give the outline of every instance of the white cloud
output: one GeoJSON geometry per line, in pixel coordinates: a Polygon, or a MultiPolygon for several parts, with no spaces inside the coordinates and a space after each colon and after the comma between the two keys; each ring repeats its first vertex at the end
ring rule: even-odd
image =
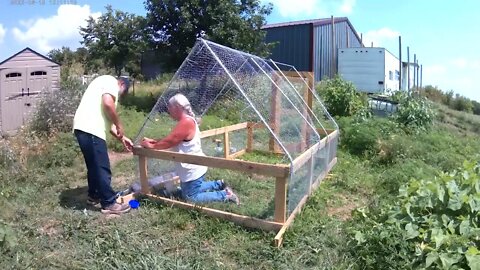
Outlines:
{"type": "Polygon", "coordinates": [[[97,19],[101,14],[100,12],[92,13],[88,5],[81,6],[77,5],[60,5],[56,14],[50,17],[18,22],[25,29],[23,30],[17,27],[13,28],[13,34],[16,40],[25,43],[26,45],[45,53],[55,48],[66,46],[73,48],[78,47],[81,39],[78,28],[86,26],[86,20],[90,16],[97,19]]]}
{"type": "Polygon", "coordinates": [[[454,67],[460,69],[467,69],[472,70],[478,72],[480,72],[480,59],[469,59],[461,57],[451,60],[450,62],[453,66],[454,67]]]}
{"type": "Polygon", "coordinates": [[[273,3],[274,7],[274,11],[278,11],[279,14],[283,17],[296,17],[300,15],[305,16],[311,16],[315,12],[318,0],[298,0],[293,4],[291,0],[273,0],[269,1],[264,1],[273,3]]]}
{"type": "Polygon", "coordinates": [[[0,24],[0,44],[3,43],[4,38],[6,33],[6,29],[4,28],[2,24],[0,24]]]}
{"type": "Polygon", "coordinates": [[[356,0],[344,0],[340,1],[336,0],[294,0],[296,1],[288,0],[261,0],[265,3],[272,3],[274,7],[274,12],[278,12],[281,17],[291,20],[299,19],[320,18],[330,17],[331,15],[338,16],[347,15],[352,13],[356,0]]]}
{"type": "Polygon", "coordinates": [[[356,0],[344,0],[341,6],[340,7],[340,11],[346,14],[351,14],[353,10],[353,8],[355,4],[356,0]]]}
{"type": "Polygon", "coordinates": [[[453,66],[459,68],[463,68],[467,67],[467,63],[468,64],[466,59],[464,58],[457,58],[452,61],[453,66]]]}
{"type": "Polygon", "coordinates": [[[363,36],[363,43],[367,46],[371,46],[372,42],[374,47],[388,47],[385,45],[390,45],[394,40],[398,40],[399,35],[400,37],[400,32],[391,29],[386,27],[377,30],[373,30],[366,32],[363,36]]]}

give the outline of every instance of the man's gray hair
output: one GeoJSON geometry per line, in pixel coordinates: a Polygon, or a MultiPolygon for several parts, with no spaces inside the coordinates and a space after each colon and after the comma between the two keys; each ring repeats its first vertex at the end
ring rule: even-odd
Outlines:
{"type": "Polygon", "coordinates": [[[120,76],[119,78],[118,76],[118,80],[122,82],[124,85],[125,89],[125,93],[129,93],[128,92],[130,86],[130,82],[129,78],[128,78],[124,76],[120,76]]]}
{"type": "Polygon", "coordinates": [[[184,110],[184,112],[190,116],[195,118],[195,115],[193,111],[190,103],[186,97],[182,94],[177,94],[172,97],[168,100],[169,105],[176,105],[180,107],[184,110]]]}

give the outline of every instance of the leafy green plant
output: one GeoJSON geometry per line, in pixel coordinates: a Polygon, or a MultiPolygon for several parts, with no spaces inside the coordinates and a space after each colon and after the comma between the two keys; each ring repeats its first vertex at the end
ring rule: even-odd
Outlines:
{"type": "Polygon", "coordinates": [[[391,267],[386,263],[401,262],[400,268],[459,269],[480,269],[480,205],[480,165],[474,162],[464,162],[463,169],[449,174],[441,174],[438,178],[423,180],[413,180],[399,189],[399,201],[394,205],[386,205],[376,213],[369,215],[367,211],[357,211],[357,222],[361,222],[361,228],[355,231],[354,242],[351,251],[360,257],[360,264],[368,268],[386,269],[391,267]],[[379,250],[386,247],[395,250],[395,255],[386,255],[379,250]]]}
{"type": "Polygon", "coordinates": [[[346,120],[343,118],[338,122],[341,129],[341,146],[348,150],[351,153],[357,155],[371,154],[379,152],[379,144],[381,138],[386,138],[397,131],[396,125],[387,119],[379,118],[372,118],[361,121],[357,118],[351,121],[346,120]]]}
{"type": "Polygon", "coordinates": [[[393,115],[393,119],[405,127],[409,128],[413,128],[414,131],[420,130],[424,130],[431,126],[435,117],[435,112],[427,99],[423,97],[415,97],[408,94],[404,92],[399,92],[396,96],[397,101],[399,102],[399,106],[397,112],[393,115]]]}
{"type": "Polygon", "coordinates": [[[358,112],[363,111],[367,106],[367,102],[366,95],[356,91],[356,90],[353,84],[344,80],[341,77],[337,76],[332,79],[328,79],[323,81],[318,85],[317,90],[328,110],[331,115],[336,116],[349,116],[354,115],[358,112]]]}

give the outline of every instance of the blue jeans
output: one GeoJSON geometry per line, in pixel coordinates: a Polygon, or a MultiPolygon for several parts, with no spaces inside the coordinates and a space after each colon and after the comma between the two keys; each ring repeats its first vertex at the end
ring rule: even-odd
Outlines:
{"type": "Polygon", "coordinates": [[[85,132],[76,129],[74,132],[84,157],[85,163],[87,168],[88,190],[88,196],[93,199],[99,199],[103,208],[111,205],[115,203],[116,195],[111,186],[111,172],[109,159],[105,140],[85,132]]]}
{"type": "Polygon", "coordinates": [[[218,180],[212,181],[205,181],[204,175],[197,179],[187,182],[181,182],[182,197],[186,200],[195,203],[203,203],[219,201],[226,201],[226,191],[219,189],[222,187],[222,183],[218,180]]]}

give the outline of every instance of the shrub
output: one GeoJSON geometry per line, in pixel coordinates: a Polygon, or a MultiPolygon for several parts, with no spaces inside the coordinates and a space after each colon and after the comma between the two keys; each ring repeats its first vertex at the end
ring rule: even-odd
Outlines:
{"type": "Polygon", "coordinates": [[[457,94],[455,98],[451,103],[451,108],[458,111],[471,112],[469,113],[473,112],[474,105],[473,104],[471,100],[458,94],[457,94]]]}
{"type": "Polygon", "coordinates": [[[476,101],[472,101],[473,109],[472,109],[474,114],[479,115],[480,115],[480,103],[476,101]]]}
{"type": "Polygon", "coordinates": [[[369,118],[365,120],[361,120],[357,118],[348,120],[344,117],[339,120],[339,125],[341,129],[341,146],[352,154],[359,155],[365,155],[377,153],[379,152],[379,144],[382,138],[386,138],[395,133],[397,128],[395,124],[387,119],[379,118],[369,118]]]}
{"type": "Polygon", "coordinates": [[[63,82],[62,81],[61,89],[57,91],[52,91],[45,94],[37,104],[36,109],[30,122],[29,127],[31,131],[47,135],[58,132],[69,132],[72,130],[73,118],[74,115],[85,89],[78,80],[68,80],[63,82]]]}
{"type": "Polygon", "coordinates": [[[129,94],[124,97],[123,96],[120,100],[120,104],[121,104],[126,107],[133,108],[138,111],[141,112],[150,113],[157,101],[157,97],[152,94],[153,93],[147,92],[143,92],[145,93],[137,94],[138,95],[129,94]]]}
{"type": "Polygon", "coordinates": [[[352,240],[349,245],[349,251],[355,255],[359,268],[378,269],[432,268],[437,269],[477,269],[480,262],[480,226],[480,166],[475,163],[464,162],[462,170],[447,174],[441,174],[438,178],[422,180],[412,180],[406,185],[400,188],[398,202],[393,205],[384,205],[380,210],[364,211],[357,211],[353,223],[355,230],[351,231],[352,240]]]}
{"type": "Polygon", "coordinates": [[[358,112],[364,110],[367,106],[367,99],[365,94],[357,92],[353,84],[342,79],[338,76],[332,79],[328,79],[323,81],[318,85],[317,90],[328,110],[331,115],[336,116],[349,116],[354,115],[358,112]]]}
{"type": "Polygon", "coordinates": [[[13,150],[8,141],[4,140],[0,143],[0,168],[3,170],[15,168],[18,164],[18,159],[17,155],[13,150]]]}
{"type": "Polygon", "coordinates": [[[427,99],[423,97],[417,97],[411,96],[404,92],[400,92],[395,96],[397,100],[398,98],[399,106],[397,112],[392,116],[395,121],[407,128],[415,130],[422,129],[426,129],[432,125],[435,117],[435,113],[431,105],[427,99]]]}
{"type": "Polygon", "coordinates": [[[378,144],[379,151],[376,157],[376,161],[380,164],[384,165],[388,165],[400,162],[409,155],[409,151],[408,147],[410,142],[402,136],[394,135],[386,140],[380,140],[378,144]]]}

